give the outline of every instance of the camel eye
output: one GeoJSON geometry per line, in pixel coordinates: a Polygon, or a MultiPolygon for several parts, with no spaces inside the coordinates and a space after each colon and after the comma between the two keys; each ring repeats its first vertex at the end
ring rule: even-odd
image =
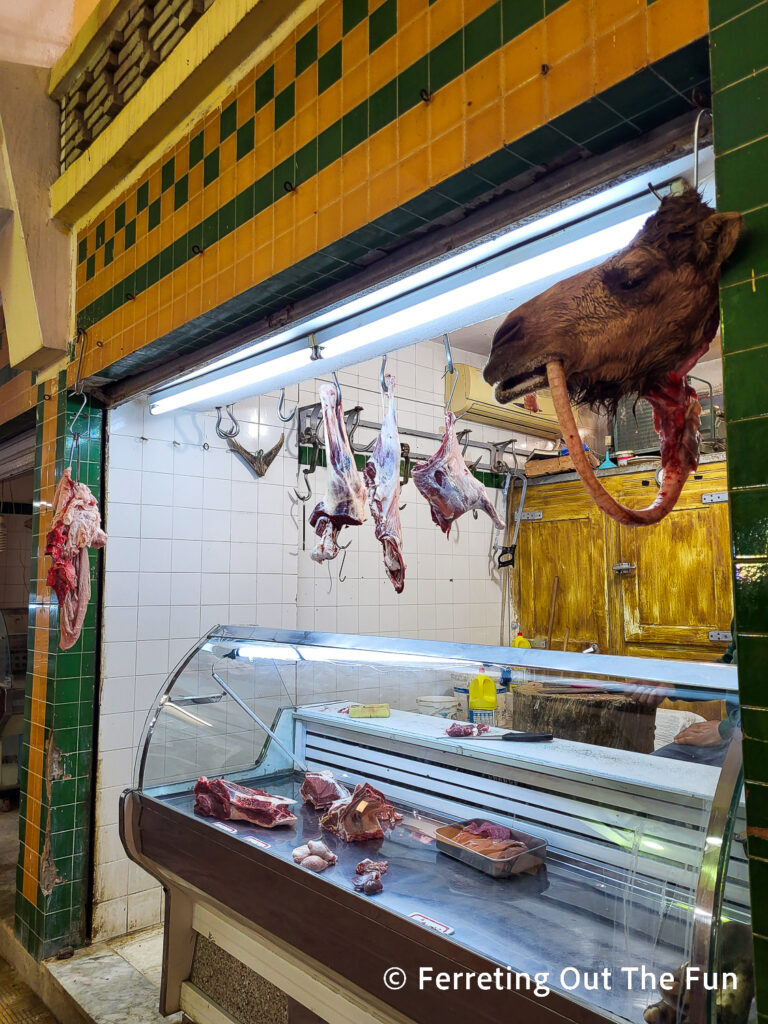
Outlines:
{"type": "Polygon", "coordinates": [[[609,270],[606,275],[605,282],[608,288],[615,293],[622,293],[637,292],[650,282],[654,275],[653,268],[633,266],[635,267],[620,267],[609,270]]]}

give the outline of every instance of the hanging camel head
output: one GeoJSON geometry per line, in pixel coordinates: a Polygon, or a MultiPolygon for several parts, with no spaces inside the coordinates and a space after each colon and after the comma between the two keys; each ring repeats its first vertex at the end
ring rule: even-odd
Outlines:
{"type": "Polygon", "coordinates": [[[671,510],[690,471],[698,465],[698,431],[700,406],[685,376],[706,351],[717,330],[719,318],[718,285],[721,267],[736,245],[743,221],[738,213],[715,213],[691,187],[680,194],[666,196],[629,245],[601,264],[562,281],[517,308],[497,330],[483,375],[502,404],[549,383],[562,432],[583,482],[602,509],[620,521],[637,524],[657,521],[671,510]],[[597,482],[583,451],[571,409],[571,400],[614,411],[621,397],[638,393],[653,405],[655,426],[660,435],[664,477],[658,497],[649,510],[629,510],[613,501],[597,482]]]}

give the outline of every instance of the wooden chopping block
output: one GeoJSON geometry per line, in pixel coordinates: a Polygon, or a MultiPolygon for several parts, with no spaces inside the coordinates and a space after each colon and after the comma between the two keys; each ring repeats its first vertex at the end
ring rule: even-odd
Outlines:
{"type": "MultiPolygon", "coordinates": [[[[571,471],[575,471],[575,467],[571,456],[558,456],[553,458],[529,460],[526,464],[525,469],[526,475],[530,478],[540,476],[571,471]]],[[[599,462],[591,452],[587,452],[587,456],[594,468],[598,468],[599,462]]]]}
{"type": "Polygon", "coordinates": [[[555,738],[650,754],[654,749],[655,709],[642,705],[627,695],[584,693],[568,690],[556,694],[543,692],[537,687],[526,685],[512,689],[506,706],[505,727],[520,731],[551,732],[555,738]]]}

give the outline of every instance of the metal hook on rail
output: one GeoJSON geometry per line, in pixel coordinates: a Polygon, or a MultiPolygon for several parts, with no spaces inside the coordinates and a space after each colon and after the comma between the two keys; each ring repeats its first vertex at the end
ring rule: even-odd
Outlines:
{"type": "Polygon", "coordinates": [[[277,411],[278,418],[283,422],[289,422],[293,420],[296,414],[298,408],[297,404],[289,414],[285,415],[283,411],[285,400],[285,390],[284,386],[281,390],[277,411]]]}
{"type": "Polygon", "coordinates": [[[702,108],[698,113],[694,124],[693,143],[693,156],[694,160],[693,171],[693,188],[698,191],[699,177],[699,141],[700,123],[704,115],[708,115],[712,118],[712,111],[708,108],[702,108]]]}
{"type": "Polygon", "coordinates": [[[336,399],[337,405],[341,405],[341,391],[339,383],[337,376],[336,371],[332,371],[331,375],[335,386],[336,392],[336,399]]]}
{"type": "Polygon", "coordinates": [[[226,411],[231,421],[232,425],[227,431],[222,426],[222,407],[216,407],[217,417],[216,427],[215,428],[217,436],[223,439],[232,438],[236,437],[240,431],[240,427],[234,415],[232,405],[226,405],[226,411]]]}
{"type": "Polygon", "coordinates": [[[319,451],[319,443],[316,437],[313,439],[312,452],[309,465],[302,470],[307,490],[306,495],[300,494],[297,488],[294,488],[294,493],[297,500],[303,503],[308,501],[312,495],[312,489],[309,480],[309,476],[314,473],[316,469],[319,451]]]}
{"type": "Polygon", "coordinates": [[[298,488],[294,488],[294,493],[298,501],[303,502],[301,503],[308,501],[312,496],[312,489],[309,480],[310,469],[305,468],[302,471],[307,489],[307,495],[300,495],[298,488]]]}
{"type": "Polygon", "coordinates": [[[448,398],[445,404],[445,412],[448,414],[458,380],[458,372],[454,367],[448,334],[443,334],[443,341],[446,353],[446,367],[443,374],[443,378],[450,374],[454,378],[448,398]]]}
{"type": "Polygon", "coordinates": [[[385,372],[387,361],[387,356],[385,353],[382,357],[380,372],[380,390],[386,394],[387,390],[385,380],[385,372]]]}

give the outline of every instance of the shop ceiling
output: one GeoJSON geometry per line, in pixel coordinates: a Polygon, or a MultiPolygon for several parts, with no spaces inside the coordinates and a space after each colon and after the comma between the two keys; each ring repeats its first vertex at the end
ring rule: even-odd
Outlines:
{"type": "MultiPolygon", "coordinates": [[[[182,408],[205,409],[323,375],[443,333],[450,333],[499,318],[565,277],[595,265],[627,244],[659,203],[648,187],[648,175],[641,174],[574,200],[570,205],[541,213],[537,218],[496,233],[427,266],[294,326],[253,341],[248,346],[212,362],[205,370],[188,375],[150,392],[150,409],[158,415],[182,408]]],[[[668,161],[653,172],[652,181],[657,192],[682,178],[693,181],[693,155],[668,161]]],[[[710,148],[699,153],[699,179],[704,198],[713,203],[713,156],[710,148]]]]}

